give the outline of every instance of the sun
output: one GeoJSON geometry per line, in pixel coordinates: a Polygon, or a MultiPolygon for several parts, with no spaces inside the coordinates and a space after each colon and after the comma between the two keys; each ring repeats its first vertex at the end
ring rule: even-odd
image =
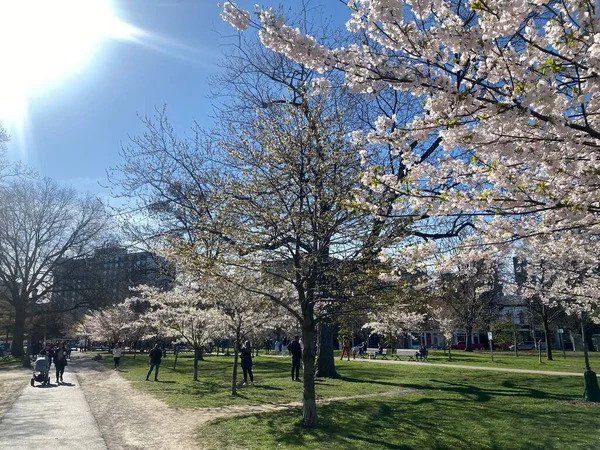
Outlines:
{"type": "Polygon", "coordinates": [[[105,40],[110,39],[130,39],[134,37],[136,29],[118,18],[113,7],[111,0],[0,0],[0,120],[17,123],[22,122],[27,114],[27,106],[31,97],[39,91],[47,90],[86,69],[105,40]]]}

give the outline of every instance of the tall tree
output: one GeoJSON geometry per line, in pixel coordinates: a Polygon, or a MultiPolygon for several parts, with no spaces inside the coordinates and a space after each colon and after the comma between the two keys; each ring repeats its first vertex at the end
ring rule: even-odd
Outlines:
{"type": "MultiPolygon", "coordinates": [[[[23,356],[23,344],[26,318],[36,313],[36,305],[50,300],[55,284],[54,272],[60,264],[68,259],[87,254],[97,242],[106,228],[107,220],[103,204],[97,199],[89,196],[83,197],[76,194],[73,190],[61,187],[51,180],[26,177],[17,177],[0,186],[0,282],[3,286],[7,301],[14,308],[15,316],[13,346],[12,351],[15,356],[23,356]]],[[[69,309],[84,305],[71,304],[69,309]]]]}

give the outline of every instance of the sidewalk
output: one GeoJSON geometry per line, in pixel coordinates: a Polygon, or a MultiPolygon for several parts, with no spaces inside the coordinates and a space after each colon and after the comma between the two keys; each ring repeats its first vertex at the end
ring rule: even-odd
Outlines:
{"type": "Polygon", "coordinates": [[[29,386],[31,372],[25,373],[23,383],[27,386],[16,400],[12,406],[0,420],[0,449],[28,450],[34,448],[41,448],[51,450],[84,449],[89,450],[106,450],[107,446],[102,436],[82,391],[72,370],[72,366],[77,365],[77,361],[70,361],[64,376],[64,383],[58,385],[54,383],[55,375],[53,365],[51,371],[51,384],[47,386],[42,386],[37,382],[34,388],[29,386]]]}

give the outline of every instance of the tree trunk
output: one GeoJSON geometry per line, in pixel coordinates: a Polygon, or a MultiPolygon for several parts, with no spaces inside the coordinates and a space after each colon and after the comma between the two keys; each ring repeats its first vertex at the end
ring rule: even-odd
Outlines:
{"type": "Polygon", "coordinates": [[[585,327],[585,338],[587,346],[588,351],[592,351],[595,352],[596,350],[593,340],[593,327],[585,327]]]}
{"type": "Polygon", "coordinates": [[[304,366],[303,379],[303,426],[307,428],[315,428],[317,425],[317,415],[314,372],[315,370],[315,327],[313,321],[304,319],[302,334],[304,345],[304,349],[302,357],[304,366]]]}
{"type": "Polygon", "coordinates": [[[25,333],[25,329],[26,313],[24,307],[15,307],[15,320],[14,325],[13,340],[11,346],[11,352],[14,357],[21,358],[24,356],[24,351],[23,346],[25,333]]]}
{"type": "Polygon", "coordinates": [[[553,360],[552,351],[550,343],[550,333],[548,319],[546,311],[544,307],[544,312],[542,317],[544,333],[546,344],[547,359],[550,360],[548,361],[553,360]]]}
{"type": "Polygon", "coordinates": [[[193,374],[193,381],[198,381],[198,363],[201,356],[201,352],[200,348],[196,347],[194,349],[194,353],[193,374]]]}
{"type": "Polygon", "coordinates": [[[176,370],[177,360],[178,360],[179,348],[177,348],[174,353],[175,353],[174,363],[173,368],[174,372],[176,370]]]}
{"type": "MultiPolygon", "coordinates": [[[[338,378],[340,377],[335,368],[335,364],[333,340],[334,328],[331,324],[319,324],[319,346],[318,357],[316,365],[316,377],[323,378],[338,378]]],[[[304,343],[308,342],[303,337],[304,343]]]]}
{"type": "Polygon", "coordinates": [[[471,352],[473,351],[471,346],[472,334],[472,326],[468,326],[470,327],[466,327],[465,349],[466,352],[471,352]]]}
{"type": "Polygon", "coordinates": [[[518,350],[517,331],[515,327],[513,330],[513,339],[515,355],[517,357],[519,356],[518,351],[518,350]]]}
{"type": "Polygon", "coordinates": [[[237,382],[237,378],[238,360],[239,352],[237,344],[234,348],[234,359],[232,377],[232,382],[231,395],[236,397],[237,393],[236,386],[237,382]]]}

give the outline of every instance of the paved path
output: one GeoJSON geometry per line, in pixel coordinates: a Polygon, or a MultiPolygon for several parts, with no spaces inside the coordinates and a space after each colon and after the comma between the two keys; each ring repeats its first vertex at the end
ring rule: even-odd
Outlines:
{"type": "MultiPolygon", "coordinates": [[[[45,386],[36,383],[36,387],[27,386],[15,401],[12,406],[0,420],[0,449],[27,450],[38,448],[48,450],[71,450],[75,449],[96,450],[106,450],[107,446],[102,436],[82,391],[73,372],[65,372],[63,384],[59,385],[55,383],[45,386]]],[[[22,375],[31,377],[30,372],[22,375]]],[[[25,382],[30,383],[27,378],[25,382]]]]}

